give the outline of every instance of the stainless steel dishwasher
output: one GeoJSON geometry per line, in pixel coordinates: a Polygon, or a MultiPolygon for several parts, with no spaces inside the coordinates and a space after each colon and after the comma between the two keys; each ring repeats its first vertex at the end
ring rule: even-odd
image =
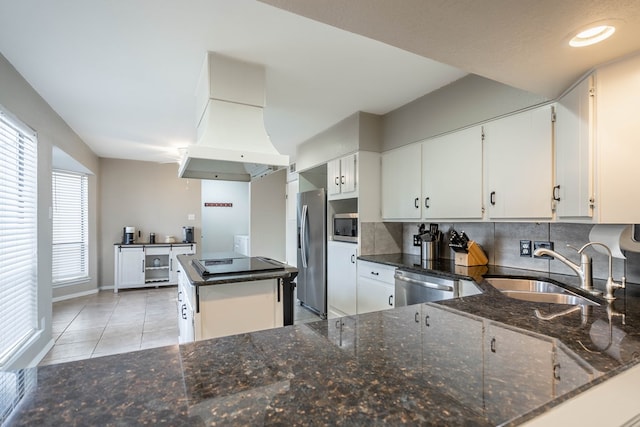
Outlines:
{"type": "Polygon", "coordinates": [[[400,268],[395,271],[395,307],[437,301],[478,294],[483,293],[472,281],[449,278],[419,272],[404,270],[400,268]]]}

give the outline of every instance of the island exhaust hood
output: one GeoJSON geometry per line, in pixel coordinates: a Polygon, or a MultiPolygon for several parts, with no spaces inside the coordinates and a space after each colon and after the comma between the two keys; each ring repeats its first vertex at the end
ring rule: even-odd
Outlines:
{"type": "Polygon", "coordinates": [[[265,71],[263,66],[235,60],[212,52],[208,52],[199,78],[196,93],[197,142],[184,150],[180,163],[178,175],[182,178],[191,178],[236,181],[249,181],[263,176],[288,166],[289,157],[278,152],[272,144],[264,126],[263,109],[265,98],[265,71]]]}

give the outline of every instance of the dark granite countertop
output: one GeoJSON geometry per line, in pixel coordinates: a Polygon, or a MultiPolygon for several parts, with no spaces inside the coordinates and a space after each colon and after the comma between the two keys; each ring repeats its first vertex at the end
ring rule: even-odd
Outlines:
{"type": "MultiPolygon", "coordinates": [[[[368,425],[375,424],[446,425],[516,425],[637,364],[640,347],[640,299],[633,289],[618,292],[616,302],[566,314],[547,322],[534,317],[535,308],[550,314],[558,314],[569,307],[508,299],[481,278],[486,275],[536,276],[540,273],[487,266],[478,283],[484,294],[436,303],[430,303],[228,337],[26,370],[37,376],[37,385],[28,393],[7,425],[123,425],[142,424],[165,425],[368,425]]],[[[434,274],[477,277],[477,271],[462,273],[448,262],[425,267],[434,274]]],[[[419,269],[410,255],[383,258],[365,257],[360,259],[419,269]]],[[[570,276],[544,275],[554,281],[571,280],[570,276]]]]}

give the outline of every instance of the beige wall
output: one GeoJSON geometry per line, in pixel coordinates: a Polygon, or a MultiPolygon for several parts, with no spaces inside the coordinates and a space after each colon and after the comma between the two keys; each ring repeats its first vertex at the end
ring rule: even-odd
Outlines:
{"type": "Polygon", "coordinates": [[[474,124],[535,105],[546,102],[547,98],[524,91],[475,75],[469,75],[438,90],[417,99],[383,116],[382,150],[385,151],[474,124]]]}
{"type": "Polygon", "coordinates": [[[196,179],[182,179],[177,176],[177,164],[168,164],[116,159],[100,158],[100,182],[99,187],[101,204],[100,209],[100,255],[99,286],[109,288],[114,285],[114,244],[121,242],[123,226],[134,226],[142,232],[141,241],[147,242],[151,231],[156,233],[156,242],[168,235],[174,235],[179,242],[182,236],[182,226],[195,226],[194,235],[197,241],[200,235],[201,221],[201,181],[196,179]],[[195,220],[188,220],[189,213],[195,215],[195,220]]]}
{"type": "Polygon", "coordinates": [[[284,262],[286,261],[286,171],[284,169],[262,178],[252,181],[250,187],[250,234],[251,256],[266,256],[284,262]]]}
{"type": "MultiPolygon", "coordinates": [[[[38,295],[37,299],[38,317],[43,333],[17,361],[16,366],[20,366],[30,362],[51,343],[52,300],[53,294],[51,282],[51,221],[49,217],[49,208],[52,204],[51,181],[52,146],[58,146],[90,170],[97,174],[99,170],[98,158],[91,150],[13,67],[4,57],[0,54],[0,104],[12,114],[37,132],[38,136],[38,247],[37,252],[38,295]]],[[[90,271],[97,271],[97,207],[98,203],[97,180],[93,176],[89,181],[90,196],[89,207],[90,271]]],[[[57,288],[56,293],[74,293],[79,291],[97,289],[97,277],[93,274],[90,282],[73,287],[57,288]]]]}

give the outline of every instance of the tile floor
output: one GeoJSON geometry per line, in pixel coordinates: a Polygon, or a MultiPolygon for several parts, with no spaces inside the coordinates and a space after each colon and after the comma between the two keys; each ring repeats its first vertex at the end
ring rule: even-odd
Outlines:
{"type": "MultiPolygon", "coordinates": [[[[116,294],[111,291],[102,291],[93,295],[53,303],[53,337],[56,343],[39,364],[41,366],[138,350],[177,344],[178,340],[176,286],[135,290],[121,290],[116,294]]],[[[296,303],[294,310],[294,323],[304,323],[319,320],[318,316],[296,303]]]]}

